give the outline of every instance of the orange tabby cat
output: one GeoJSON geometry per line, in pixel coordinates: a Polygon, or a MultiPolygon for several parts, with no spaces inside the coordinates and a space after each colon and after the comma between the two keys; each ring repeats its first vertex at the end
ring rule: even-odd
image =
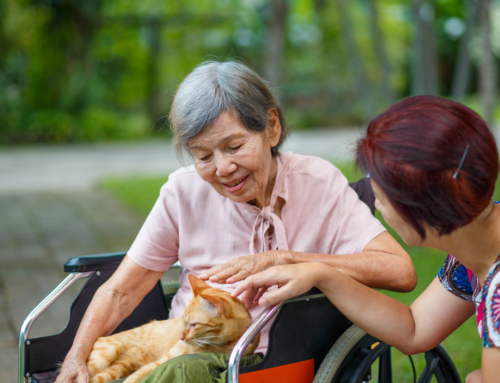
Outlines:
{"type": "MultiPolygon", "coordinates": [[[[103,383],[124,377],[132,373],[124,383],[134,383],[138,382],[151,372],[156,367],[174,357],[187,354],[212,352],[225,353],[230,353],[237,341],[250,325],[252,321],[250,315],[240,300],[231,297],[229,293],[212,287],[193,275],[189,275],[188,278],[195,297],[186,308],[182,317],[163,321],[154,321],[134,329],[98,339],[88,359],[87,364],[91,378],[90,383],[103,383]]],[[[245,350],[244,355],[251,355],[258,344],[260,335],[245,350]]]]}

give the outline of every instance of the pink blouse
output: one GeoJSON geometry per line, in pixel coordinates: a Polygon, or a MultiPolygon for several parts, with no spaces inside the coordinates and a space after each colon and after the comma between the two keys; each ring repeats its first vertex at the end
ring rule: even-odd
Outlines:
{"type": "MultiPolygon", "coordinates": [[[[128,257],[137,264],[150,270],[165,271],[179,259],[184,269],[180,279],[181,287],[172,302],[171,318],[180,317],[193,295],[187,278],[188,274],[198,275],[214,266],[222,264],[233,258],[278,249],[309,253],[332,254],[349,254],[361,252],[369,242],[385,229],[349,186],[347,180],[335,166],[320,158],[295,154],[288,152],[277,156],[277,176],[269,206],[262,209],[245,203],[237,203],[217,193],[210,184],[202,180],[193,166],[182,168],[171,174],[168,181],[162,188],[158,199],[128,253],[128,257]],[[285,201],[280,218],[272,212],[278,196],[285,201]],[[274,226],[274,232],[270,237],[267,232],[270,226],[274,226]]],[[[269,324],[262,332],[258,352],[267,350],[269,324]]],[[[213,286],[231,292],[235,286],[208,282],[213,286]]],[[[254,319],[261,313],[262,309],[257,305],[249,309],[254,319]]]]}

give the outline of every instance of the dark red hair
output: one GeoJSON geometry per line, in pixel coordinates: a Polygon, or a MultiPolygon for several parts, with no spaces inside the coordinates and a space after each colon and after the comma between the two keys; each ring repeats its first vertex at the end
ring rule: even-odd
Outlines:
{"type": "Polygon", "coordinates": [[[425,226],[435,228],[440,235],[448,234],[458,228],[468,224],[486,208],[492,197],[499,168],[499,160],[495,138],[482,118],[471,109],[457,102],[434,96],[415,96],[400,101],[371,121],[367,129],[366,136],[358,141],[356,151],[356,163],[364,171],[380,186],[399,215],[413,226],[420,236],[425,239],[425,226]],[[453,178],[468,144],[469,150],[457,179],[453,178]]]}

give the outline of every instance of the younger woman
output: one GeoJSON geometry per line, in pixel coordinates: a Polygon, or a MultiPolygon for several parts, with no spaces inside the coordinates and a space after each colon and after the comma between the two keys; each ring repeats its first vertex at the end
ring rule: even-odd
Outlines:
{"type": "Polygon", "coordinates": [[[377,117],[369,124],[366,135],[357,144],[357,164],[370,175],[376,198],[375,205],[387,222],[408,245],[439,248],[449,254],[435,279],[410,307],[365,286],[346,275],[323,264],[313,263],[277,266],[248,278],[237,287],[233,295],[243,294],[243,299],[259,301],[260,306],[272,305],[303,293],[315,286],[322,290],[335,306],[355,324],[368,333],[408,354],[420,353],[434,348],[471,316],[475,310],[479,335],[483,339],[482,368],[468,375],[465,382],[499,382],[500,378],[500,206],[493,203],[492,197],[499,168],[498,153],[494,137],[480,116],[467,107],[453,101],[431,96],[415,96],[399,102],[377,117]],[[277,284],[279,288],[262,296],[263,288],[277,284]]]}

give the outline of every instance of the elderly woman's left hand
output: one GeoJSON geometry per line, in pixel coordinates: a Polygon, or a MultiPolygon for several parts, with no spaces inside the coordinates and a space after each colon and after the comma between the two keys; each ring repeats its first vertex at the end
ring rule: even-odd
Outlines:
{"type": "Polygon", "coordinates": [[[273,266],[279,265],[292,264],[296,263],[293,253],[289,251],[274,250],[261,253],[254,255],[235,258],[221,265],[216,266],[202,273],[199,277],[204,280],[208,279],[213,282],[222,283],[233,283],[244,279],[251,275],[265,270],[273,266]]]}

